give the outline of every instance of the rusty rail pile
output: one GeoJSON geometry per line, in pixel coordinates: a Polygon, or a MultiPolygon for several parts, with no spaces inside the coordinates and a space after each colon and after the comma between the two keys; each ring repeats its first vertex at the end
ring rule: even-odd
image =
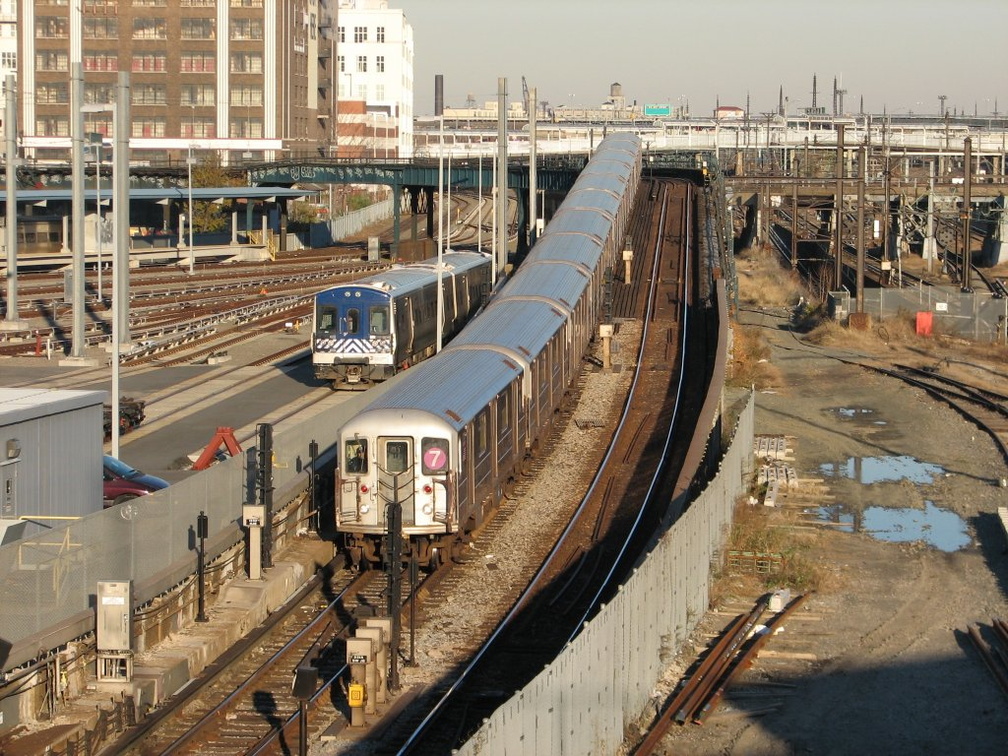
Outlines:
{"type": "Polygon", "coordinates": [[[1003,692],[1008,696],[1008,622],[999,618],[993,618],[991,627],[995,640],[994,644],[988,643],[981,634],[981,627],[976,624],[970,624],[967,629],[970,639],[1003,692]]]}
{"type": "Polygon", "coordinates": [[[803,603],[808,594],[798,596],[772,618],[762,634],[752,635],[753,628],[768,608],[771,599],[769,594],[762,597],[748,614],[739,616],[730,624],[694,671],[664,708],[651,728],[634,752],[635,756],[646,756],[654,751],[674,722],[681,725],[691,721],[700,725],[717,708],[729,684],[740,674],[751,666],[761,648],[794,610],[803,603]]]}

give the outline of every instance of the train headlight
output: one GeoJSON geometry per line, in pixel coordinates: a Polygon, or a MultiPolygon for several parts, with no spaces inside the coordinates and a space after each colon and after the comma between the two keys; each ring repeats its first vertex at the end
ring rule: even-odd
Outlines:
{"type": "Polygon", "coordinates": [[[430,516],[433,512],[433,508],[431,504],[428,503],[423,505],[422,510],[423,514],[430,516]]]}
{"type": "Polygon", "coordinates": [[[369,504],[362,504],[359,509],[360,513],[362,514],[366,514],[369,512],[370,508],[369,504]]]}

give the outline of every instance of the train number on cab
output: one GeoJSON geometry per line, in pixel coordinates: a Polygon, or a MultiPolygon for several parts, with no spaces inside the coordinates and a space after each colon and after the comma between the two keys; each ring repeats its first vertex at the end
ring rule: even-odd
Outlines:
{"type": "Polygon", "coordinates": [[[448,465],[448,440],[436,438],[424,438],[422,441],[422,452],[423,474],[434,474],[446,472],[448,465]]]}

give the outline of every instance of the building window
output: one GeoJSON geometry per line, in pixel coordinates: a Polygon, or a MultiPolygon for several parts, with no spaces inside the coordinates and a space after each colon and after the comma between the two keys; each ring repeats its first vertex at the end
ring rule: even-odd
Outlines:
{"type": "Polygon", "coordinates": [[[181,18],[181,39],[197,39],[210,40],[214,39],[214,19],[206,18],[181,18]]]}
{"type": "Polygon", "coordinates": [[[380,55],[376,57],[376,71],[379,73],[385,73],[385,56],[380,55]]]}
{"type": "Polygon", "coordinates": [[[166,54],[162,53],[153,53],[151,54],[135,54],[132,59],[132,65],[131,70],[134,72],[166,72],[167,68],[167,61],[166,54]]]}
{"type": "Polygon", "coordinates": [[[230,120],[229,138],[262,138],[263,132],[263,123],[261,118],[244,118],[232,116],[230,120]]]}
{"type": "MultiPolygon", "coordinates": [[[[95,133],[103,135],[105,137],[114,137],[113,124],[113,116],[109,113],[85,113],[84,129],[85,133],[95,133]]],[[[103,103],[111,102],[111,100],[104,100],[103,103]]]]}
{"type": "Polygon", "coordinates": [[[83,13],[115,13],[118,3],[114,0],[84,0],[83,5],[83,13]]]}
{"type": "Polygon", "coordinates": [[[359,84],[357,90],[357,99],[363,101],[367,101],[367,84],[359,84]]]}
{"type": "Polygon", "coordinates": [[[263,72],[263,58],[261,53],[255,52],[232,52],[230,58],[230,71],[234,73],[253,73],[258,74],[263,72]]]}
{"type": "Polygon", "coordinates": [[[201,72],[213,73],[216,65],[215,53],[205,52],[184,52],[180,58],[180,72],[184,73],[201,72]]]}
{"type": "Polygon", "coordinates": [[[113,72],[118,71],[118,56],[115,54],[84,54],[82,62],[84,71],[105,72],[113,72]]]}
{"type": "Polygon", "coordinates": [[[182,121],[181,138],[215,138],[215,125],[213,119],[200,118],[196,117],[182,121]]]}
{"type": "Polygon", "coordinates": [[[0,53],[0,67],[15,70],[17,69],[17,52],[12,52],[4,51],[0,53]]]}
{"type": "Polygon", "coordinates": [[[165,85],[159,84],[138,84],[134,83],[130,88],[131,98],[131,103],[135,105],[167,105],[166,89],[165,85]]]}
{"type": "Polygon", "coordinates": [[[43,71],[54,71],[63,72],[68,71],[68,52],[56,51],[38,51],[35,56],[35,64],[36,70],[43,71]]]}
{"type": "Polygon", "coordinates": [[[137,117],[132,119],[131,126],[131,137],[160,138],[165,137],[166,131],[166,119],[163,117],[137,117]]]}
{"type": "Polygon", "coordinates": [[[88,39],[116,39],[118,35],[117,24],[117,18],[111,17],[85,17],[83,25],[83,38],[88,39]]]}
{"type": "Polygon", "coordinates": [[[213,84],[187,84],[180,87],[180,102],[182,106],[201,105],[215,105],[216,97],[216,90],[213,84]]]}
{"type": "Polygon", "coordinates": [[[338,66],[338,71],[341,73],[345,73],[346,69],[345,64],[345,58],[342,54],[337,56],[338,66]]]}
{"type": "Polygon", "coordinates": [[[167,24],[165,18],[134,18],[133,23],[133,39],[138,40],[162,39],[167,39],[167,24]]]}
{"type": "Polygon", "coordinates": [[[357,56],[357,72],[362,73],[367,73],[367,56],[357,56]]]}
{"type": "Polygon", "coordinates": [[[93,84],[85,82],[83,96],[85,104],[105,104],[114,102],[115,98],[115,85],[111,84],[93,84]]]}
{"type": "Polygon", "coordinates": [[[263,27],[261,19],[243,18],[238,19],[232,19],[230,23],[230,38],[233,40],[263,40],[263,27]]]}
{"type": "Polygon", "coordinates": [[[69,34],[69,18],[41,16],[36,18],[35,27],[35,36],[38,38],[47,38],[51,39],[60,38],[68,38],[69,34]]]}
{"type": "Polygon", "coordinates": [[[263,0],[230,0],[230,7],[247,8],[263,8],[263,0]]]}
{"type": "Polygon", "coordinates": [[[380,102],[385,99],[385,84],[376,84],[376,92],[375,96],[376,100],[380,102]]]}
{"type": "Polygon", "coordinates": [[[180,7],[216,7],[216,0],[181,0],[180,7]]]}
{"type": "Polygon", "coordinates": [[[379,26],[376,30],[376,41],[379,43],[385,43],[385,26],[379,26]]]}
{"type": "Polygon", "coordinates": [[[68,84],[64,83],[50,83],[46,84],[37,84],[35,90],[35,99],[37,103],[44,104],[64,104],[69,102],[68,84]]]}
{"type": "Polygon", "coordinates": [[[36,117],[35,133],[39,136],[58,136],[62,137],[69,136],[69,119],[65,116],[36,117]]]}
{"type": "Polygon", "coordinates": [[[261,106],[263,102],[263,91],[261,86],[255,85],[233,85],[230,90],[230,104],[233,106],[248,107],[253,106],[261,106]]]}
{"type": "Polygon", "coordinates": [[[338,43],[345,43],[346,39],[345,38],[345,27],[339,25],[338,30],[338,43]]]}
{"type": "Polygon", "coordinates": [[[354,26],[354,43],[363,43],[368,41],[367,27],[363,26],[354,26]]]}
{"type": "Polygon", "coordinates": [[[132,0],[132,5],[136,7],[166,7],[167,3],[167,0],[132,0]]]}

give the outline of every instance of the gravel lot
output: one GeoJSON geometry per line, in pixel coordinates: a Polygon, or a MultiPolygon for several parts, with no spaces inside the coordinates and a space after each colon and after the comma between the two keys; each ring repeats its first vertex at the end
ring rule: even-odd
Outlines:
{"type": "MultiPolygon", "coordinates": [[[[659,752],[698,754],[1003,754],[1008,733],[1008,700],[964,633],[970,623],[981,624],[989,641],[992,617],[1008,618],[1006,539],[996,517],[997,507],[1006,505],[1005,464],[989,437],[918,390],[835,359],[852,356],[848,349],[817,347],[791,332],[785,311],[742,310],[738,321],[758,328],[770,343],[770,362],[779,374],[778,387],[757,394],[756,433],[787,436],[794,455],[790,463],[804,482],[794,497],[805,506],[781,506],[768,512],[773,521],[796,532],[828,577],[779,635],[771,638],[757,662],[706,725],[674,726],[659,752]],[[897,516],[883,538],[830,523],[814,522],[821,506],[862,513],[864,530],[878,523],[877,513],[897,516]],[[917,534],[910,526],[925,511],[947,510],[945,523],[934,519],[917,534]]],[[[693,638],[693,648],[678,658],[656,700],[666,694],[717,632],[754,603],[760,593],[739,586],[707,615],[693,638]]],[[[879,358],[925,365],[957,354],[878,343],[879,358]]],[[[999,376],[1003,355],[986,366],[965,355],[962,372],[982,374],[1005,393],[1008,380],[999,376]]]]}

